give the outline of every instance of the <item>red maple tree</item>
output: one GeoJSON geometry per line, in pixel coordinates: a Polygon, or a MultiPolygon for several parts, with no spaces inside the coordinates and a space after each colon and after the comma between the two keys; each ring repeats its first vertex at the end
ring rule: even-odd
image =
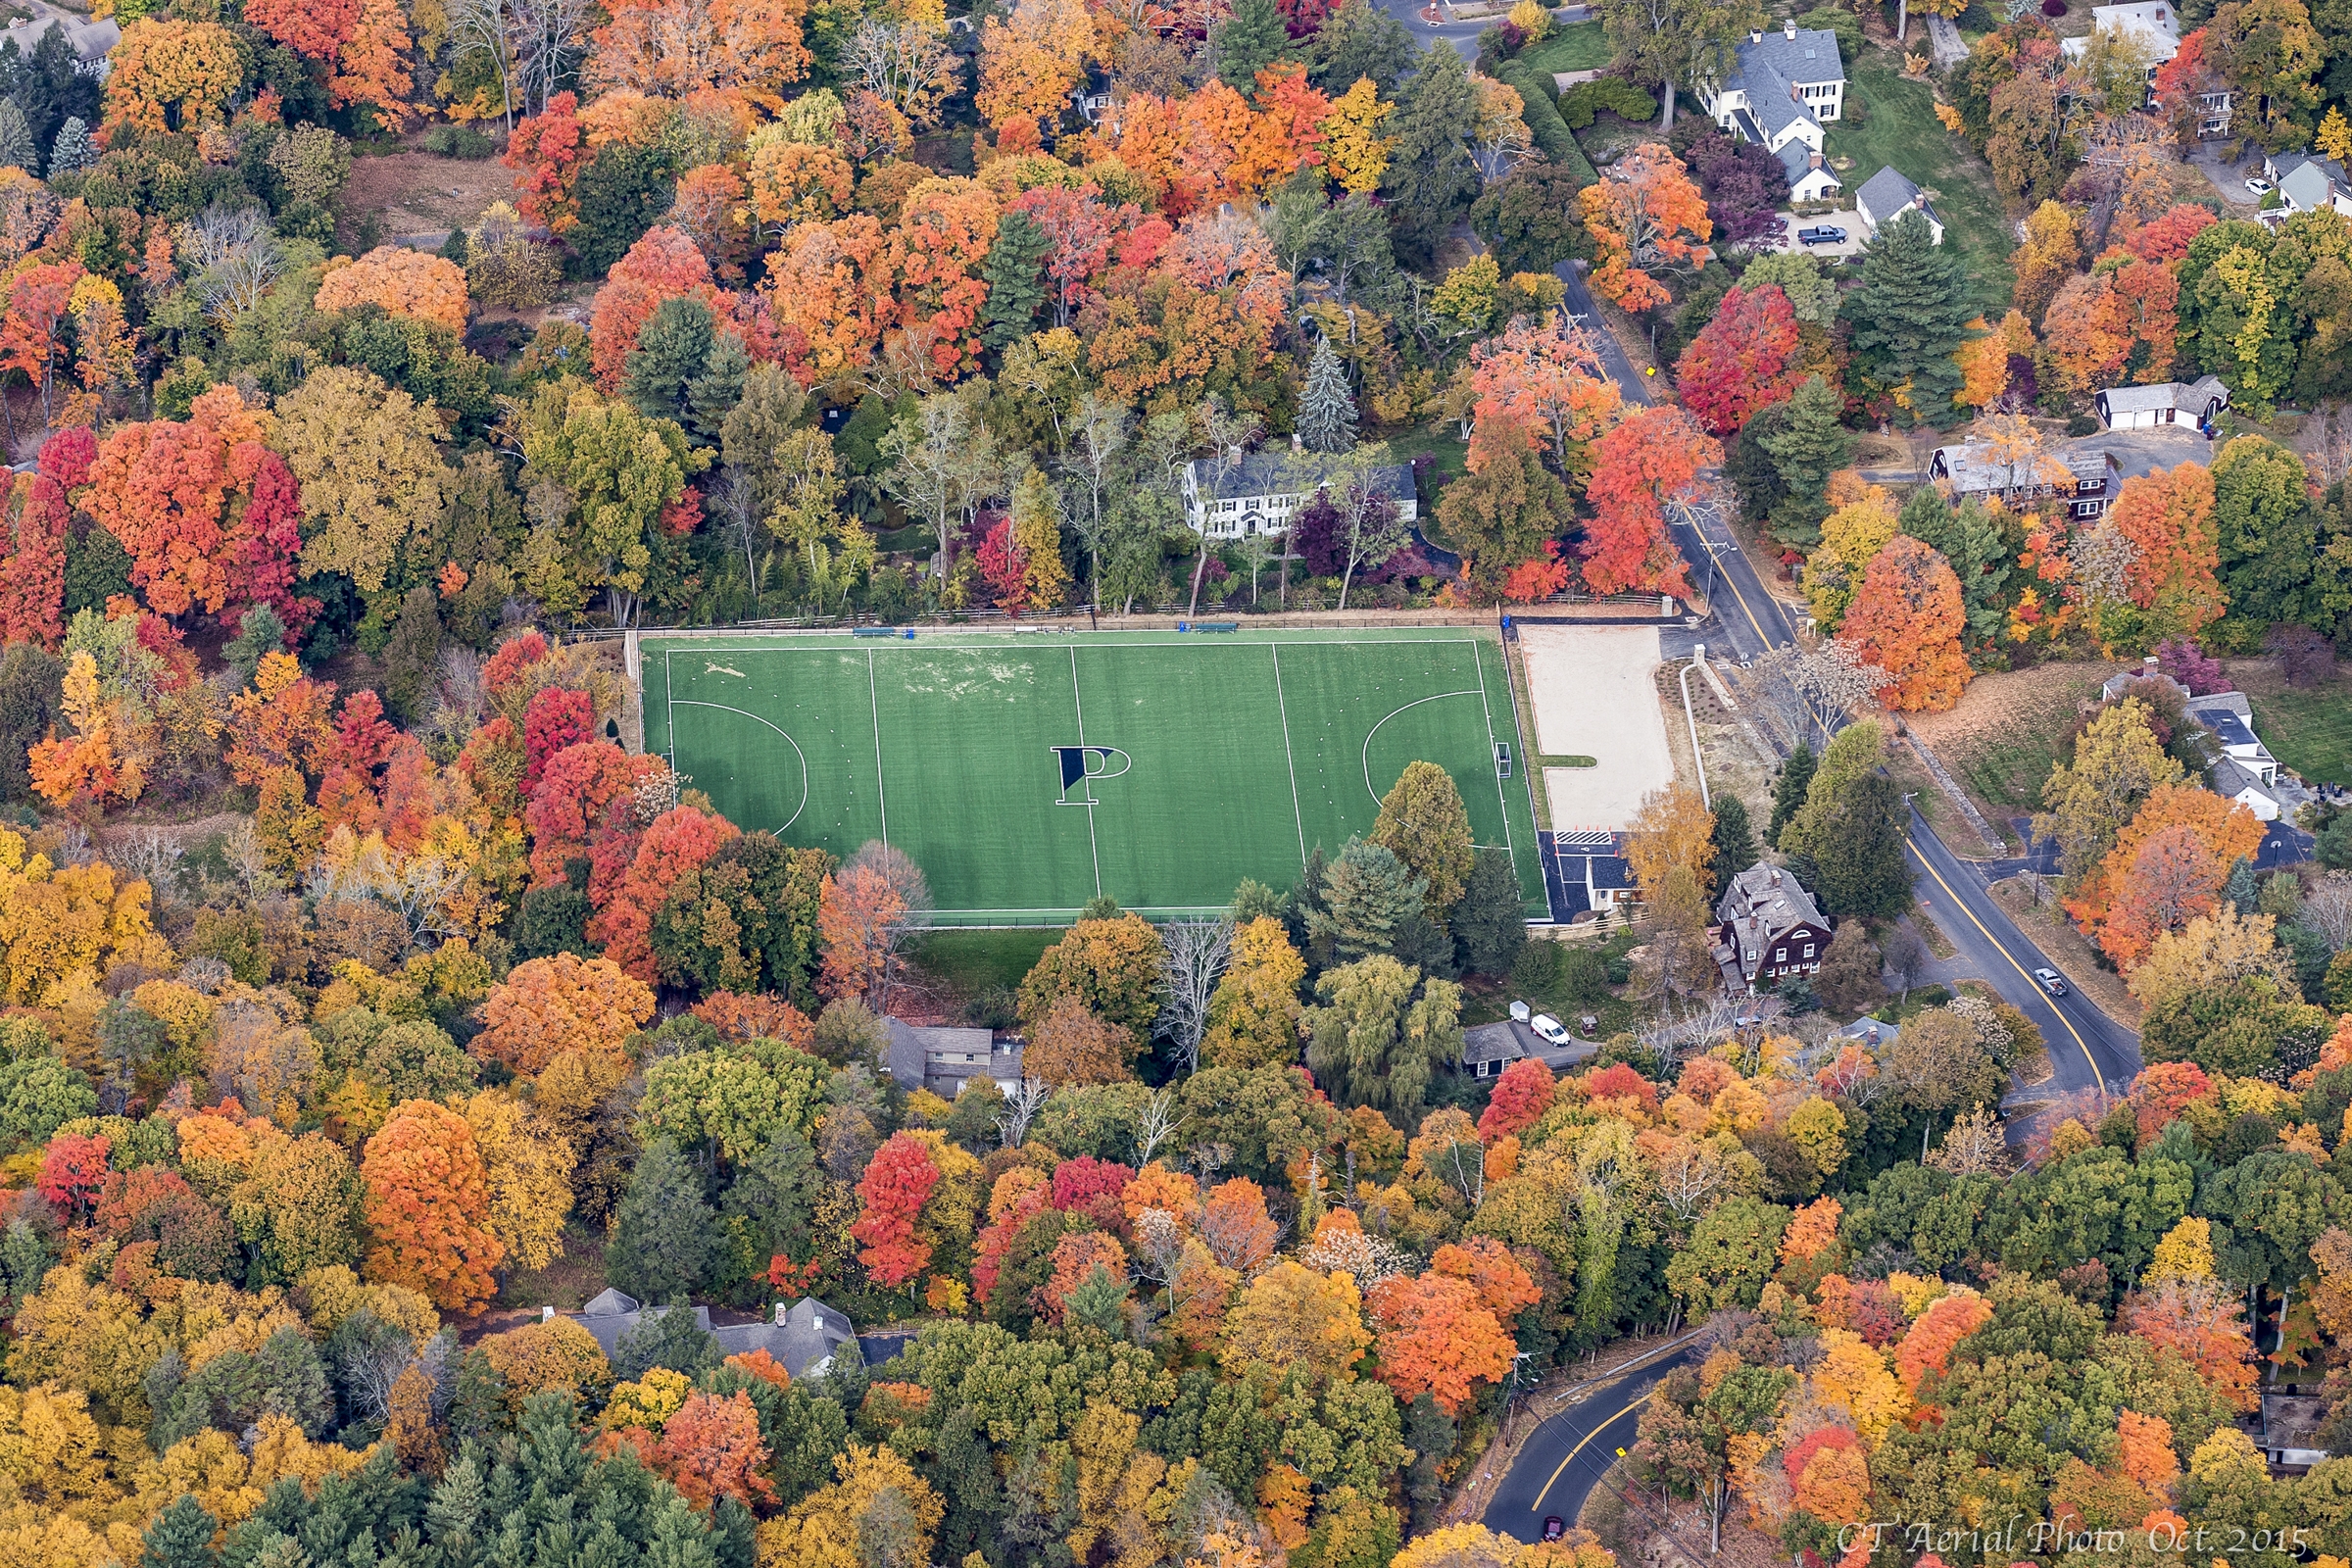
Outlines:
{"type": "Polygon", "coordinates": [[[1555,1087],[1552,1071],[1544,1062],[1531,1057],[1512,1062],[1499,1077],[1477,1126],[1481,1140],[1487,1143],[1521,1132],[1541,1118],[1553,1102],[1555,1087]]]}
{"type": "Polygon", "coordinates": [[[1712,433],[1722,437],[1736,432],[1757,410],[1788,400],[1805,377],[1797,362],[1800,331],[1792,309],[1780,287],[1768,284],[1751,291],[1736,285],[1727,292],[1716,313],[1682,354],[1675,367],[1679,396],[1712,433]]]}
{"type": "Polygon", "coordinates": [[[1596,466],[1586,494],[1595,513],[1581,548],[1585,580],[1595,593],[1610,594],[1632,590],[1677,595],[1690,594],[1687,564],[1668,532],[1666,505],[1692,497],[1698,469],[1722,462],[1721,446],[1677,406],[1645,408],[1600,437],[1595,448],[1596,466]]]}
{"type": "Polygon", "coordinates": [[[851,1227],[851,1236],[862,1245],[858,1260],[877,1283],[892,1288],[904,1286],[920,1274],[930,1261],[933,1248],[915,1235],[914,1220],[942,1178],[928,1146],[908,1132],[899,1132],[886,1141],[871,1159],[858,1186],[861,1211],[851,1227]]]}

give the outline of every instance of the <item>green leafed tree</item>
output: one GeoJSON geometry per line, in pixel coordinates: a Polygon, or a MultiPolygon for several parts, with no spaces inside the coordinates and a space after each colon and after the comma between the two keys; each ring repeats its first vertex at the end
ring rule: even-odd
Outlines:
{"type": "Polygon", "coordinates": [[[1381,954],[1326,972],[1316,985],[1317,1004],[1307,1008],[1302,1022],[1307,1036],[1307,1059],[1319,1082],[1343,1104],[1367,1104],[1385,1112],[1399,1129],[1417,1126],[1434,1071],[1461,1058],[1460,987],[1445,980],[1422,981],[1418,970],[1381,954]]]}
{"type": "Polygon", "coordinates": [[[1883,226],[1864,252],[1860,282],[1844,302],[1843,313],[1852,326],[1852,342],[1859,365],[1884,388],[1902,393],[1900,417],[1907,423],[1919,418],[1937,424],[1951,418],[1963,377],[1952,356],[1969,334],[1969,321],[1977,313],[1963,266],[1955,253],[1936,243],[1925,215],[1908,211],[1883,226]]]}

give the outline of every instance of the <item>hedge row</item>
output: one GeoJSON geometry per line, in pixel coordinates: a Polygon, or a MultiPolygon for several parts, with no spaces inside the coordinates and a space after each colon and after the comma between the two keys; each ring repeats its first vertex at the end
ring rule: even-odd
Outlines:
{"type": "Polygon", "coordinates": [[[1494,73],[1496,78],[1518,90],[1524,102],[1523,117],[1537,147],[1550,160],[1570,172],[1581,188],[1596,182],[1599,177],[1569,129],[1557,107],[1556,93],[1548,76],[1520,60],[1503,63],[1494,73]]]}

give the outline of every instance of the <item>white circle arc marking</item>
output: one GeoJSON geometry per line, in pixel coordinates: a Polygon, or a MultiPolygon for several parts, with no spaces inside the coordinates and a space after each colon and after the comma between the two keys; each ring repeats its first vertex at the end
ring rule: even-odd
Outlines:
{"type": "Polygon", "coordinates": [[[1130,755],[1118,748],[1104,747],[1089,747],[1088,750],[1103,753],[1105,762],[1111,757],[1117,757],[1122,764],[1117,771],[1089,772],[1082,776],[1088,779],[1110,779],[1122,776],[1133,767],[1130,755]]]}
{"type": "MultiPolygon", "coordinates": [[[[803,784],[801,801],[792,816],[772,831],[780,835],[791,827],[806,808],[809,793],[808,769],[804,753],[791,735],[760,715],[725,705],[688,700],[676,700],[672,706],[707,708],[737,714],[768,727],[792,746],[801,763],[803,784]]],[[[671,739],[673,758],[676,748],[674,733],[671,739]]]]}
{"type": "Polygon", "coordinates": [[[1380,728],[1392,719],[1410,709],[1427,703],[1452,698],[1483,695],[1479,690],[1471,689],[1431,695],[1401,706],[1379,720],[1367,734],[1363,746],[1361,759],[1364,781],[1368,792],[1377,804],[1382,800],[1381,793],[1373,787],[1368,759],[1370,743],[1380,728]]]}

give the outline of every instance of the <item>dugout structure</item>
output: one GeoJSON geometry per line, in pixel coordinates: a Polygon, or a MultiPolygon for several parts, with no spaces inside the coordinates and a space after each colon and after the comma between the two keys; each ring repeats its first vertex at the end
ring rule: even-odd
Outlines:
{"type": "Polygon", "coordinates": [[[926,632],[912,638],[644,634],[639,645],[645,739],[737,824],[845,857],[874,838],[904,849],[925,871],[944,926],[1062,923],[1098,895],[1156,920],[1222,909],[1244,877],[1287,888],[1317,845],[1329,856],[1375,824],[1380,798],[1415,759],[1446,766],[1462,793],[1476,843],[1510,853],[1529,918],[1548,917],[1522,741],[1498,637],[1482,627],[1265,631],[1208,635],[1169,632],[926,632]]]}

